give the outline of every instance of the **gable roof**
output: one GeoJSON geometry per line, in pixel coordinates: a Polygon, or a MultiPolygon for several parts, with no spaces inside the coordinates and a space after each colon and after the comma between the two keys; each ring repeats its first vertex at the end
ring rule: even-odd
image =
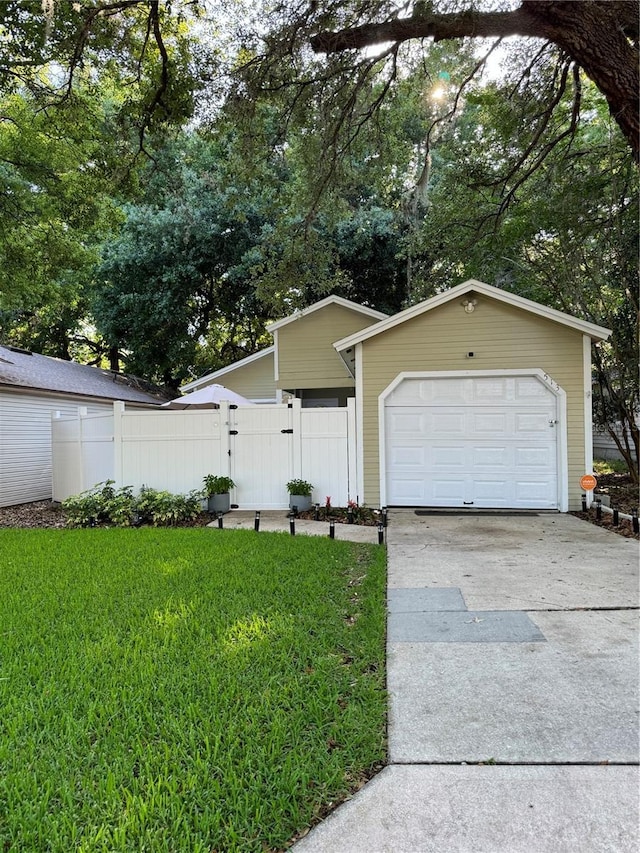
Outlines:
{"type": "Polygon", "coordinates": [[[213,372],[207,374],[181,386],[180,390],[184,392],[188,392],[207,385],[231,372],[255,362],[267,356],[275,354],[275,344],[271,346],[230,364],[213,372]]]}
{"type": "Polygon", "coordinates": [[[404,310],[360,331],[333,343],[336,350],[341,353],[357,344],[384,332],[450,301],[457,299],[470,292],[480,294],[576,330],[591,337],[594,341],[602,341],[609,337],[611,330],[577,318],[565,313],[476,280],[471,278],[461,284],[404,310]]]}
{"type": "Polygon", "coordinates": [[[27,389],[74,396],[99,398],[105,400],[157,404],[163,402],[166,397],[150,393],[143,388],[149,384],[141,380],[111,371],[33,353],[16,348],[0,346],[0,388],[12,388],[27,389]]]}
{"type": "Polygon", "coordinates": [[[330,305],[337,305],[351,310],[364,315],[372,319],[372,321],[385,319],[388,315],[383,313],[335,295],[331,295],[308,307],[301,309],[282,319],[266,325],[266,329],[270,332],[276,331],[284,326],[301,318],[309,315],[330,305]]]}

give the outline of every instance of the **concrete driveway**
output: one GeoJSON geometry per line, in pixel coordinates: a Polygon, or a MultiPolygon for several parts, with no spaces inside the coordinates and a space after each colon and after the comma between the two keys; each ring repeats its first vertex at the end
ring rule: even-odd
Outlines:
{"type": "Polygon", "coordinates": [[[390,766],[296,846],[300,853],[340,851],[403,851],[561,853],[565,851],[636,851],[638,847],[639,798],[638,773],[638,543],[566,515],[417,515],[411,511],[395,511],[388,527],[388,665],[390,766]]]}

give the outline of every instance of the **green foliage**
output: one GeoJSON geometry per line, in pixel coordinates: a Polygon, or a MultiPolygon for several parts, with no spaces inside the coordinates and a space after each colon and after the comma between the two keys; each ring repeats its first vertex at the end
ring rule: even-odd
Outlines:
{"type": "Polygon", "coordinates": [[[99,529],[95,530],[0,530],[0,623],[2,627],[2,678],[0,682],[0,717],[5,735],[0,741],[0,800],[3,804],[0,845],[4,850],[108,850],[117,853],[133,850],[248,853],[285,849],[290,839],[362,784],[385,759],[386,715],[384,655],[384,549],[316,538],[244,531],[99,529]]]}
{"type": "Polygon", "coordinates": [[[201,492],[195,490],[186,495],[182,494],[173,494],[167,491],[143,487],[134,504],[134,514],[137,513],[139,522],[150,524],[155,527],[173,525],[194,519],[201,513],[201,492]]]}
{"type": "Polygon", "coordinates": [[[302,479],[292,479],[285,485],[289,494],[304,496],[311,496],[313,488],[314,488],[312,484],[302,479]]]}
{"type": "Polygon", "coordinates": [[[71,527],[84,527],[108,524],[118,526],[129,526],[132,521],[135,501],[132,488],[128,486],[118,489],[114,489],[114,481],[108,480],[103,484],[99,484],[95,487],[78,495],[69,497],[62,502],[62,508],[65,514],[67,525],[71,527]]]}
{"type": "Polygon", "coordinates": [[[629,470],[627,464],[622,460],[615,459],[611,460],[604,460],[594,459],[593,464],[593,470],[596,475],[619,474],[628,474],[629,470]]]}
{"type": "Polygon", "coordinates": [[[218,494],[225,494],[235,487],[235,483],[231,477],[220,475],[214,475],[210,474],[203,477],[204,490],[204,494],[208,497],[218,494]]]}
{"type": "Polygon", "coordinates": [[[62,502],[62,508],[65,513],[67,525],[71,527],[93,527],[99,525],[127,527],[133,524],[150,524],[154,526],[162,526],[173,525],[196,518],[201,510],[201,493],[196,491],[183,495],[143,487],[138,496],[134,496],[132,488],[128,486],[118,489],[114,489],[114,481],[109,480],[93,489],[75,496],[71,496],[62,502]]]}

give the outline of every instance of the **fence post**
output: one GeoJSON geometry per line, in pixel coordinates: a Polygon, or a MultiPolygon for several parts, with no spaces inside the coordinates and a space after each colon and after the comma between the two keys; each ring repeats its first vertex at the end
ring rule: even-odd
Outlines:
{"type": "Polygon", "coordinates": [[[348,498],[352,500],[358,500],[358,471],[357,467],[358,463],[357,435],[356,424],[356,401],[354,397],[349,397],[347,400],[347,442],[348,476],[348,498]]]}
{"type": "Polygon", "coordinates": [[[124,484],[124,470],[123,425],[122,421],[125,411],[125,403],[121,401],[115,401],[113,404],[113,430],[114,452],[114,479],[116,488],[121,488],[124,484]]]}
{"type": "Polygon", "coordinates": [[[87,417],[88,411],[87,407],[77,407],[77,433],[76,456],[76,461],[78,466],[79,476],[79,492],[83,492],[93,484],[87,484],[84,460],[84,429],[83,418],[87,417]]]}
{"type": "Polygon", "coordinates": [[[298,398],[293,398],[291,402],[290,419],[291,427],[293,430],[292,454],[293,478],[304,478],[304,472],[302,472],[302,401],[298,398]]]}

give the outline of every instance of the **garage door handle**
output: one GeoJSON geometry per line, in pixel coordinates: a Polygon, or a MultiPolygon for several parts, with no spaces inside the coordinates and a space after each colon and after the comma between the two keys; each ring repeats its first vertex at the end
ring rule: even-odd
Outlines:
{"type": "Polygon", "coordinates": [[[469,501],[471,502],[464,501],[463,504],[466,505],[473,505],[474,503],[474,501],[469,501]]]}
{"type": "Polygon", "coordinates": [[[281,433],[284,434],[293,434],[294,430],[292,429],[281,429],[281,433]]]}

